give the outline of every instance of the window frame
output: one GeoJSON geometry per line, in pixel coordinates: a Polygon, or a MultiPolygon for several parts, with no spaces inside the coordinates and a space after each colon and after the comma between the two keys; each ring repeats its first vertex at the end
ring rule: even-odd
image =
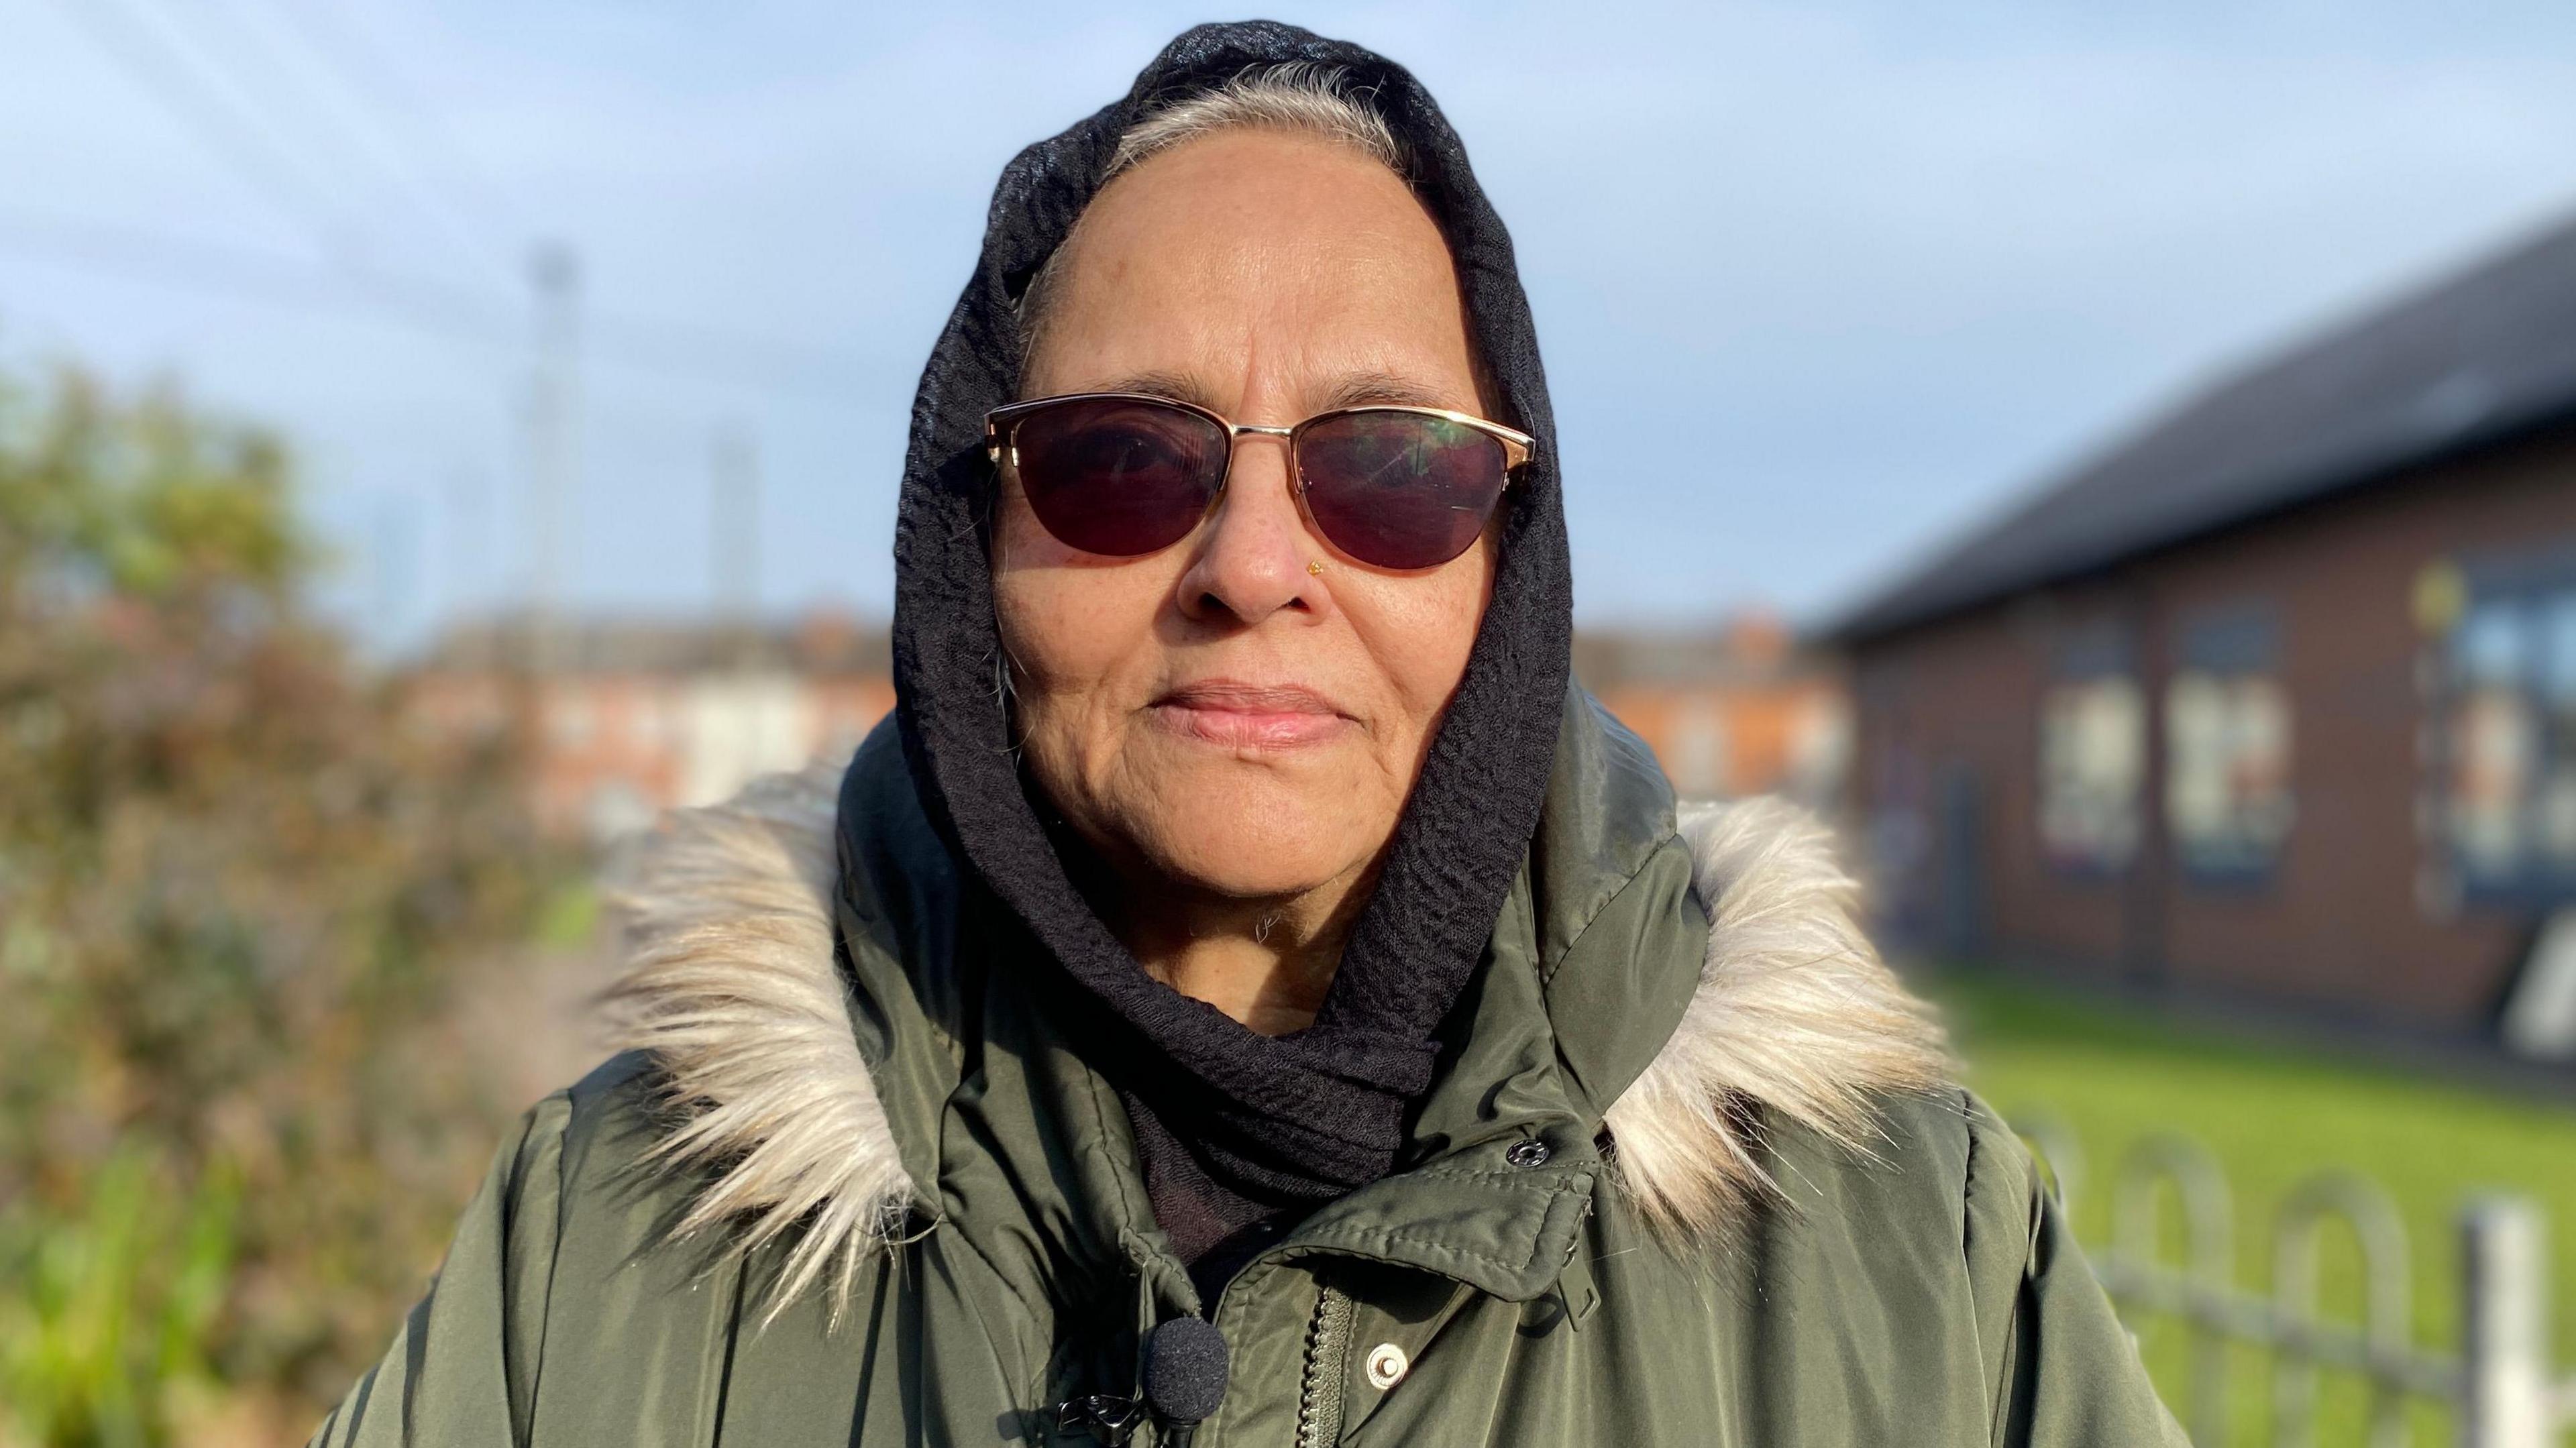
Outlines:
{"type": "Polygon", "coordinates": [[[2162,797],[2153,803],[2160,812],[2168,859],[2177,876],[2195,887],[2235,893],[2262,891],[2276,882],[2297,830],[2296,777],[2298,710],[2284,674],[2284,631],[2279,607],[2268,599],[2248,599],[2192,612],[2173,630],[2173,656],[2159,689],[2162,797]],[[2281,696],[2286,734],[2284,788],[2290,821],[2256,858],[2220,860],[2193,853],[2174,814],[2173,793],[2180,763],[2173,715],[2175,690],[2189,675],[2203,675],[2222,682],[2250,679],[2269,680],[2281,696]]]}
{"type": "Polygon", "coordinates": [[[2056,879],[2104,885],[2124,880],[2137,868],[2148,847],[2148,786],[2153,772],[2148,753],[2154,746],[2153,703],[2141,668],[2134,630],[2124,619],[2099,619],[2062,629],[2048,646],[2044,679],[2033,706],[2032,799],[2028,820],[2043,867],[2056,879]],[[2072,856],[2057,849],[2049,828],[2051,798],[2050,723],[2053,702],[2060,691],[2110,680],[2127,683],[2136,706],[2134,746],[2137,766],[2127,794],[2128,841],[2117,858],[2072,856]]]}
{"type": "MultiPolygon", "coordinates": [[[[2430,764],[2435,772],[2428,792],[2438,805],[2435,847],[2463,905],[2525,912],[2556,909],[2576,902],[2576,856],[2557,864],[2546,859],[2539,837],[2540,800],[2550,778],[2561,769],[2576,770],[2576,721],[2561,725],[2549,709],[2548,690],[2553,609],[2576,603],[2576,539],[2536,549],[2464,559],[2457,565],[2462,587],[2458,611],[2432,640],[2438,681],[2430,727],[2439,745],[2430,764]],[[2473,619],[2501,605],[2522,616],[2524,633],[2513,689],[2535,720],[2530,772],[2516,801],[2517,856],[2511,873],[2495,874],[2474,863],[2461,845],[2454,822],[2460,742],[2457,720],[2469,689],[2470,673],[2463,663],[2463,639],[2473,619]]],[[[2564,616],[2576,625],[2576,611],[2564,616]]]]}

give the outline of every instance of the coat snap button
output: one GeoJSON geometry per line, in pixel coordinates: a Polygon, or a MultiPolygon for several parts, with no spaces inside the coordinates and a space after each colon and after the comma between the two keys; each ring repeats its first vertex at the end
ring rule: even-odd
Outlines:
{"type": "Polygon", "coordinates": [[[1403,1350],[1394,1343],[1383,1343],[1370,1350],[1366,1360],[1365,1369],[1368,1380],[1374,1389],[1383,1390],[1391,1388],[1403,1379],[1409,1369],[1409,1360],[1403,1350]]]}
{"type": "Polygon", "coordinates": [[[1525,1140],[1515,1144],[1507,1151],[1505,1159],[1513,1166],[1526,1168],[1542,1165],[1550,1159],[1551,1150],[1545,1143],[1537,1140],[1525,1140]]]}

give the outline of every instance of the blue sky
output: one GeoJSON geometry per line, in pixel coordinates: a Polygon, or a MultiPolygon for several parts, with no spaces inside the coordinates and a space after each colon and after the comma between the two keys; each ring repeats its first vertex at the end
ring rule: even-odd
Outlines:
{"type": "MultiPolygon", "coordinates": [[[[332,604],[390,643],[505,598],[526,579],[524,254],[542,236],[579,251],[593,321],[561,594],[586,607],[686,614],[710,599],[710,457],[720,431],[740,428],[760,456],[759,601],[768,610],[887,605],[894,486],[912,381],[972,259],[992,178],[1013,150],[1109,100],[1197,7],[919,6],[635,0],[0,0],[0,361],[82,360],[120,378],[175,377],[207,404],[282,426],[304,450],[312,512],[342,545],[332,604]]],[[[1557,401],[1584,622],[1697,618],[1756,601],[1815,619],[2200,378],[2576,210],[2576,5],[1735,3],[1656,6],[1286,6],[1273,14],[1373,45],[1415,68],[1447,107],[1518,242],[1557,401]]]]}

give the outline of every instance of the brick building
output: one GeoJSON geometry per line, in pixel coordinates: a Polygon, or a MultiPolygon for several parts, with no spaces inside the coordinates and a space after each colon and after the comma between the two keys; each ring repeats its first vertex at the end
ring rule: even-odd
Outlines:
{"type": "Polygon", "coordinates": [[[522,620],[457,630],[445,638],[409,679],[410,707],[433,726],[459,732],[506,727],[516,708],[527,709],[535,743],[534,807],[541,822],[559,832],[606,840],[649,824],[663,809],[717,802],[760,773],[800,768],[817,757],[845,757],[894,703],[884,631],[838,615],[816,614],[784,627],[609,621],[565,624],[536,639],[522,620]]]}
{"type": "Polygon", "coordinates": [[[1585,631],[1575,639],[1574,672],[1611,712],[1649,744],[1678,791],[1690,798],[1777,793],[1828,806],[1841,789],[1850,733],[1848,705],[1839,673],[1828,660],[1800,647],[1787,627],[1772,615],[1750,612],[1714,629],[1643,631],[1585,631]]]}
{"type": "MultiPolygon", "coordinates": [[[[535,746],[534,808],[557,832],[605,841],[648,824],[662,809],[720,801],[758,773],[800,767],[816,757],[844,758],[894,704],[888,641],[882,627],[818,613],[790,626],[734,628],[695,622],[594,621],[558,626],[541,643],[517,620],[455,630],[410,672],[407,695],[419,719],[449,733],[498,730],[524,709],[535,746]]],[[[1799,649],[1777,619],[1752,614],[1719,628],[1684,631],[1585,633],[1576,644],[1577,673],[1654,749],[1683,792],[1700,797],[1779,792],[1824,804],[1838,791],[1850,727],[1840,679],[1823,661],[1799,649]]]]}
{"type": "Polygon", "coordinates": [[[1925,947],[2197,994],[2270,1000],[2316,1016],[2456,1036],[2493,1035],[2546,1055],[2576,1047],[2576,470],[2576,225],[2569,225],[2319,336],[2194,395],[1860,606],[1832,631],[1849,656],[1857,722],[1852,792],[1891,927],[1925,947]]]}

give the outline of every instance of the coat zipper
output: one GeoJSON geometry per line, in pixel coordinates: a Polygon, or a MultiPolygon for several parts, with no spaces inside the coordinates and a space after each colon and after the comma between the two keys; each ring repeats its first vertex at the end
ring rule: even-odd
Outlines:
{"type": "Polygon", "coordinates": [[[1311,1322],[1299,1404],[1296,1448],[1330,1448],[1341,1436],[1348,1339],[1353,1317],[1353,1302],[1348,1295],[1324,1284],[1311,1322]]]}

